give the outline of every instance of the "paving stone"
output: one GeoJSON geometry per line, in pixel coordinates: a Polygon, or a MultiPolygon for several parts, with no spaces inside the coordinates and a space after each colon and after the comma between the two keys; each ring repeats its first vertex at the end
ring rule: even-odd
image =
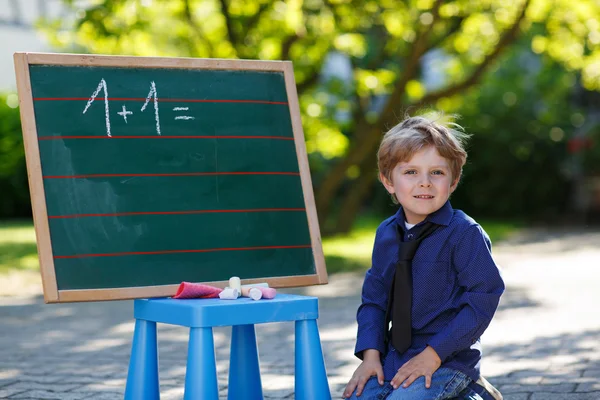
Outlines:
{"type": "Polygon", "coordinates": [[[538,392],[533,393],[530,400],[596,400],[600,399],[600,391],[593,393],[568,393],[570,394],[562,393],[538,392]]]}
{"type": "Polygon", "coordinates": [[[586,370],[584,371],[582,376],[585,377],[590,377],[597,378],[600,382],[600,369],[597,370],[595,369],[591,370],[586,370]]]}
{"type": "MultiPolygon", "coordinates": [[[[16,382],[33,382],[43,386],[44,385],[49,384],[60,383],[60,381],[65,379],[68,376],[54,375],[41,375],[39,376],[29,375],[22,373],[12,380],[16,382]]],[[[78,382],[68,381],[69,384],[77,383],[78,382]]]]}
{"type": "Polygon", "coordinates": [[[81,398],[84,400],[122,400],[123,398],[123,394],[121,393],[116,393],[104,392],[102,393],[88,393],[89,397],[87,397],[81,398]]]}
{"type": "Polygon", "coordinates": [[[40,383],[33,381],[28,382],[22,381],[18,381],[7,387],[11,389],[34,390],[42,390],[59,393],[70,391],[77,388],[82,385],[67,383],[69,384],[53,383],[40,383]]]}
{"type": "Polygon", "coordinates": [[[596,381],[594,382],[589,382],[581,383],[577,385],[576,392],[591,392],[596,391],[600,393],[600,382],[596,381]]]}
{"type": "Polygon", "coordinates": [[[548,385],[519,385],[513,384],[501,385],[498,389],[503,393],[514,393],[527,392],[531,393],[540,390],[540,391],[558,393],[567,393],[575,391],[576,383],[562,383],[564,384],[548,385]]]}
{"type": "Polygon", "coordinates": [[[8,388],[0,388],[0,398],[3,399],[7,398],[13,395],[24,392],[26,390],[13,388],[14,389],[8,388]]]}
{"type": "Polygon", "coordinates": [[[513,393],[511,394],[503,395],[504,400],[529,400],[529,399],[531,395],[530,393],[513,393]]]}
{"type": "Polygon", "coordinates": [[[58,400],[80,400],[84,399],[89,398],[90,394],[82,393],[56,392],[47,391],[43,390],[28,390],[11,396],[10,399],[31,399],[58,400]]]}

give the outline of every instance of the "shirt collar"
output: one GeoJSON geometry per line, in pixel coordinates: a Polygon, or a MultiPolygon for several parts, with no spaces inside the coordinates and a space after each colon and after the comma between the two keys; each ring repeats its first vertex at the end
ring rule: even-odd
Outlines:
{"type": "MultiPolygon", "coordinates": [[[[425,220],[418,224],[417,226],[421,225],[423,222],[428,221],[435,223],[435,224],[448,226],[449,225],[453,215],[453,210],[449,200],[448,199],[444,205],[441,208],[434,212],[428,215],[425,220]]],[[[389,223],[393,222],[400,223],[403,228],[404,226],[405,217],[402,205],[400,206],[394,218],[390,219],[389,223]]]]}

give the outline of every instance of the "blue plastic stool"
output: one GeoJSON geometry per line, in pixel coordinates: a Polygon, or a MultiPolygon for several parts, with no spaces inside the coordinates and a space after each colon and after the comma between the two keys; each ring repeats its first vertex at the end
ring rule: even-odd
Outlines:
{"type": "Polygon", "coordinates": [[[159,389],[156,322],[190,327],[184,400],[219,400],[212,326],[232,326],[228,400],[246,400],[263,399],[255,331],[254,324],[272,322],[295,321],[295,400],[331,400],[317,324],[318,312],[318,299],[313,297],[283,294],[278,294],[275,299],[254,301],[248,298],[240,298],[236,300],[204,299],[183,300],[165,299],[150,299],[134,300],[135,329],[125,394],[125,400],[154,400],[160,398],[159,389]]]}

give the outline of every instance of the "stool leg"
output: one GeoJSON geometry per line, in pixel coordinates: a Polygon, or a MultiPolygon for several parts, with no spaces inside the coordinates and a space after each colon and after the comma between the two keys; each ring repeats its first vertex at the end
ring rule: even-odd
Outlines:
{"type": "Polygon", "coordinates": [[[156,400],[160,399],[158,369],[157,339],[156,322],[136,319],[132,348],[124,399],[126,400],[147,399],[152,400],[156,400]]]}
{"type": "Polygon", "coordinates": [[[236,325],[232,327],[231,350],[230,355],[229,378],[228,400],[262,400],[263,398],[259,365],[258,352],[254,325],[251,324],[247,325],[236,325]]]}
{"type": "Polygon", "coordinates": [[[331,398],[325,367],[318,329],[317,324],[315,319],[297,320],[295,323],[295,395],[296,400],[310,400],[314,399],[325,400],[330,400],[331,398]]]}
{"type": "Polygon", "coordinates": [[[214,348],[213,332],[211,327],[205,327],[203,328],[190,328],[190,332],[188,348],[187,365],[185,383],[184,400],[195,400],[199,399],[208,400],[218,400],[218,386],[216,370],[216,362],[214,348]]]}

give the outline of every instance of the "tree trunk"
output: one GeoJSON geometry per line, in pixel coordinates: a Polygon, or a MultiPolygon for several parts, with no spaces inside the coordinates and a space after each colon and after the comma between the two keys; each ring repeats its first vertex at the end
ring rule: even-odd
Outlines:
{"type": "Polygon", "coordinates": [[[365,122],[356,127],[354,138],[356,138],[346,155],[334,165],[319,186],[316,193],[316,205],[321,225],[324,226],[329,216],[331,210],[331,206],[339,189],[345,181],[348,168],[354,165],[360,165],[368,155],[376,156],[368,151],[370,149],[369,142],[375,141],[376,144],[380,137],[380,133],[372,126],[365,122]]]}
{"type": "Polygon", "coordinates": [[[367,196],[372,193],[372,189],[376,180],[376,172],[372,165],[368,165],[366,170],[362,171],[360,176],[357,180],[356,184],[352,185],[347,196],[344,199],[341,206],[340,211],[337,217],[337,222],[334,227],[335,233],[349,233],[367,196]]]}
{"type": "MultiPolygon", "coordinates": [[[[379,124],[368,126],[368,134],[356,135],[358,139],[345,157],[335,165],[319,186],[316,197],[316,203],[319,215],[320,223],[325,227],[325,221],[327,221],[332,204],[340,187],[343,185],[348,168],[354,165],[368,165],[368,168],[361,168],[361,174],[372,174],[376,165],[376,151],[383,133],[383,127],[392,122],[394,126],[398,121],[394,113],[390,112],[391,116],[387,118],[381,118],[379,124]]],[[[376,174],[369,179],[376,179],[376,174]]]]}

